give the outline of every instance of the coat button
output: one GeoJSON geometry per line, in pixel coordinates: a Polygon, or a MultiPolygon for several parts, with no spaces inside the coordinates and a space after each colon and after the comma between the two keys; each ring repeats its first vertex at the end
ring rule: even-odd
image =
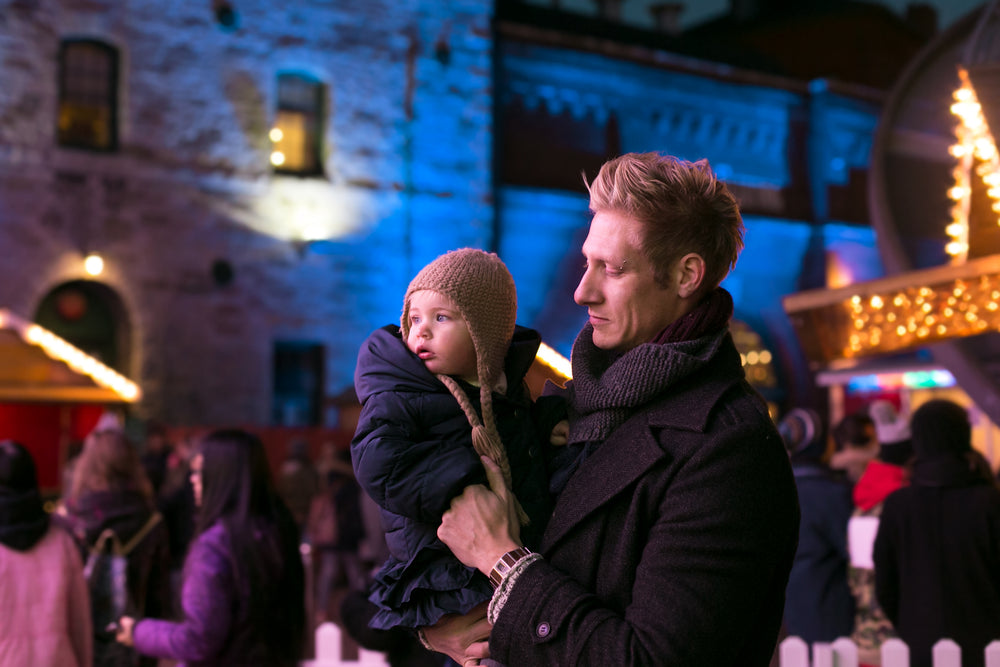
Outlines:
{"type": "Polygon", "coordinates": [[[536,631],[536,635],[541,638],[544,638],[548,636],[550,632],[550,625],[545,622],[541,622],[537,627],[536,631]]]}

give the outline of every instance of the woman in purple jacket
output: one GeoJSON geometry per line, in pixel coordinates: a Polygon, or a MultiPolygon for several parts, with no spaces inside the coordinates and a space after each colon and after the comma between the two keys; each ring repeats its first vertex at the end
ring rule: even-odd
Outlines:
{"type": "Polygon", "coordinates": [[[207,435],[190,466],[198,513],[195,539],[185,561],[181,601],[183,616],[179,622],[122,617],[117,640],[134,645],[141,654],[181,661],[186,666],[261,665],[293,667],[300,657],[305,624],[303,567],[298,552],[298,534],[292,517],[275,492],[262,443],[257,437],[240,430],[220,430],[207,435]]]}

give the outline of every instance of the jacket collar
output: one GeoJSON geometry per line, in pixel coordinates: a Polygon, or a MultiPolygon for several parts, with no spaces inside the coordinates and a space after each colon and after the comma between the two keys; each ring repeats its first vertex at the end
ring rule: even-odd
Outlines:
{"type": "Polygon", "coordinates": [[[663,428],[700,433],[706,431],[711,412],[726,391],[744,378],[739,354],[728,335],[716,355],[701,372],[678,384],[671,392],[652,404],[639,410],[613,432],[594,452],[585,458],[557,500],[556,508],[545,534],[543,549],[548,549],[562,538],[572,527],[634,483],[651,468],[670,456],[655,436],[656,430],[663,428]]]}

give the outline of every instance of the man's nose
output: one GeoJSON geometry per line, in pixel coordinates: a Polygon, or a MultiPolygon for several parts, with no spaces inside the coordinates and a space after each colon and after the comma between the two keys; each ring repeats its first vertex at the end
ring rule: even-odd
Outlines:
{"type": "Polygon", "coordinates": [[[594,284],[594,279],[592,273],[592,269],[588,267],[581,278],[574,292],[574,301],[579,305],[587,305],[593,303],[598,300],[597,291],[594,284]]]}

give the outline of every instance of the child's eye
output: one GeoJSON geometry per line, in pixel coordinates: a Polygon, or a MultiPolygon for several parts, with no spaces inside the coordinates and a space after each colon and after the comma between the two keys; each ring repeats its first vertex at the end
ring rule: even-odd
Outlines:
{"type": "Polygon", "coordinates": [[[415,324],[419,324],[420,320],[419,316],[412,316],[411,315],[410,320],[411,325],[415,324]]]}
{"type": "Polygon", "coordinates": [[[449,320],[450,318],[446,315],[442,314],[438,314],[436,317],[436,321],[439,322],[444,322],[449,320]]]}

